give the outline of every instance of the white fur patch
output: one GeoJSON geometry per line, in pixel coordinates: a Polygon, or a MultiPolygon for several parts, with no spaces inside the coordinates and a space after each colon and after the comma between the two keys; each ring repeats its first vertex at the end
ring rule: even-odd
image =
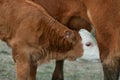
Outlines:
{"type": "Polygon", "coordinates": [[[79,58],[89,60],[99,59],[99,51],[98,46],[96,40],[91,33],[84,29],[81,29],[79,32],[80,35],[82,39],[83,49],[84,50],[83,55],[83,56],[79,58]]]}

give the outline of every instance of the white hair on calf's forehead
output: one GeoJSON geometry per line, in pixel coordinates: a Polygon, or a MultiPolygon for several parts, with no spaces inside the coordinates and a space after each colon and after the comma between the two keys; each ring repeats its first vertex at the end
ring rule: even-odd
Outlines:
{"type": "Polygon", "coordinates": [[[80,35],[82,39],[82,41],[84,52],[82,57],[80,58],[83,59],[88,60],[92,60],[99,59],[99,51],[98,46],[96,40],[92,34],[86,30],[85,29],[81,29],[79,32],[80,35]]]}

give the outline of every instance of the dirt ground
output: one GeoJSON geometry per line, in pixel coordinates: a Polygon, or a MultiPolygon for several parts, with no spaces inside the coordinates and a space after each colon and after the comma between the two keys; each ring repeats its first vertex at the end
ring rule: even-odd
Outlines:
{"type": "MultiPolygon", "coordinates": [[[[64,70],[64,74],[65,80],[103,80],[103,74],[101,64],[99,60],[92,61],[88,61],[80,59],[76,61],[65,61],[64,70]]],[[[15,66],[14,66],[15,64],[13,60],[12,59],[11,52],[10,48],[5,45],[5,43],[1,43],[0,41],[0,80],[16,80],[15,71],[15,66]]],[[[55,65],[55,61],[52,61],[49,63],[41,65],[38,67],[37,76],[37,80],[51,80],[52,73],[54,69],[55,65]]]]}

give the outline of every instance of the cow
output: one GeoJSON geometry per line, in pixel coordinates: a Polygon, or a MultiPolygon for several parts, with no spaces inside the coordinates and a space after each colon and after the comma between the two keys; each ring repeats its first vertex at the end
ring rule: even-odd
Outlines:
{"type": "MultiPolygon", "coordinates": [[[[86,9],[80,0],[31,0],[34,1],[36,3],[41,5],[52,17],[64,25],[71,29],[79,32],[80,29],[88,29],[86,30],[91,31],[92,28],[89,20],[86,13],[86,9]]],[[[64,80],[63,70],[64,60],[60,60],[62,61],[56,61],[56,64],[55,69],[53,73],[52,80],[64,80]]]]}
{"type": "Polygon", "coordinates": [[[82,0],[87,10],[87,13],[91,22],[94,26],[96,33],[97,40],[100,51],[100,58],[102,63],[104,74],[104,80],[117,80],[119,79],[120,69],[120,0],[82,0]]]}
{"type": "Polygon", "coordinates": [[[16,70],[17,80],[35,80],[36,78],[36,71],[38,64],[41,64],[49,61],[54,59],[56,60],[60,60],[65,59],[74,60],[78,57],[82,56],[83,48],[82,50],[81,38],[79,35],[79,33],[74,30],[72,30],[63,25],[49,15],[44,8],[39,5],[38,5],[30,0],[0,0],[0,38],[1,40],[6,42],[12,49],[12,56],[15,62],[16,68],[16,70]]]}

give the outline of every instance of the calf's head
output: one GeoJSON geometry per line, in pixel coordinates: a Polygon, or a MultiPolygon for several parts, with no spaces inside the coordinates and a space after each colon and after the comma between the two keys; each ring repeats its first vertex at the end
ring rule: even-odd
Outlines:
{"type": "Polygon", "coordinates": [[[44,44],[47,43],[47,46],[48,50],[54,53],[55,53],[57,54],[53,54],[51,55],[56,57],[56,59],[60,59],[67,58],[71,59],[75,58],[74,59],[81,56],[83,51],[82,45],[81,42],[81,38],[78,32],[73,30],[71,30],[58,22],[57,21],[52,19],[50,21],[46,21],[48,20],[44,18],[46,20],[44,21],[43,19],[42,26],[45,26],[43,30],[43,32],[40,39],[39,40],[40,44],[42,44],[41,42],[43,41],[42,37],[41,37],[42,36],[44,36],[44,44]]]}

